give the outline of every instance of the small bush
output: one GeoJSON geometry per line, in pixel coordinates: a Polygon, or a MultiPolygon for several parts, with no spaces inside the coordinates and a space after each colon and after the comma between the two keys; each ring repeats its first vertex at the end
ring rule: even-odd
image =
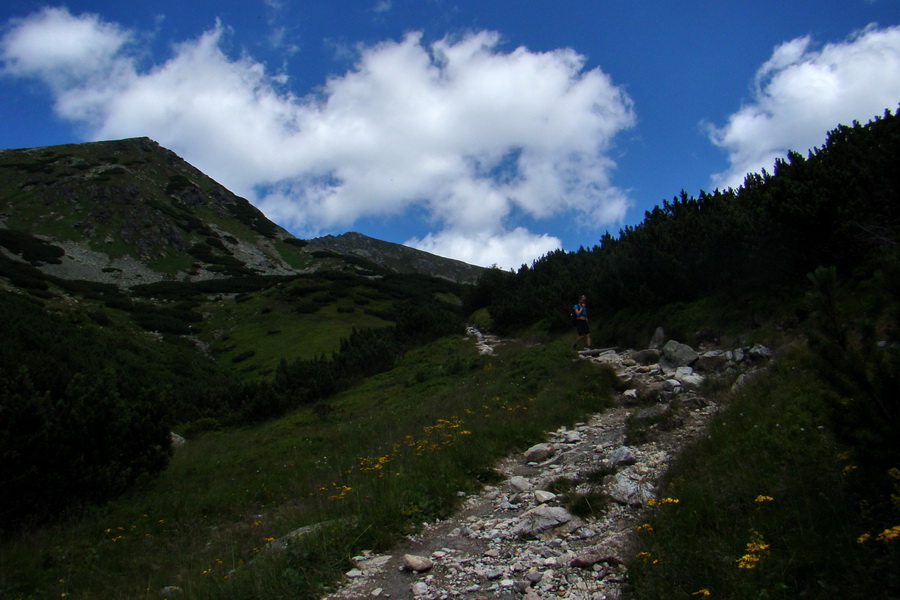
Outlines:
{"type": "Polygon", "coordinates": [[[217,431],[222,428],[222,424],[218,419],[210,417],[206,417],[189,422],[180,429],[181,435],[188,439],[195,439],[204,433],[217,431]]]}
{"type": "Polygon", "coordinates": [[[568,493],[565,505],[566,509],[575,516],[582,518],[600,517],[608,505],[610,501],[609,497],[600,492],[594,491],[583,493],[568,493]]]}

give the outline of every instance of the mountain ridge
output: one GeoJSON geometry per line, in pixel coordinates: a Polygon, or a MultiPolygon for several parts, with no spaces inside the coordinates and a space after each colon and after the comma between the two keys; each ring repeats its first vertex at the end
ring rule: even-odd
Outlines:
{"type": "MultiPolygon", "coordinates": [[[[297,275],[325,268],[360,270],[360,258],[381,270],[402,274],[424,274],[464,283],[474,283],[483,268],[355,233],[303,241],[273,222],[247,200],[236,195],[185,160],[148,137],[19,149],[0,150],[0,228],[36,236],[30,243],[54,245],[59,261],[29,261],[46,275],[126,286],[167,280],[192,281],[247,275],[297,275]]],[[[14,260],[24,260],[20,247],[0,243],[0,252],[14,260]]]]}
{"type": "Polygon", "coordinates": [[[439,272],[437,276],[461,283],[475,283],[486,268],[439,256],[431,253],[371,237],[358,232],[348,232],[337,236],[331,235],[314,238],[309,241],[310,249],[330,250],[342,254],[357,256],[398,272],[429,275],[439,272]]]}

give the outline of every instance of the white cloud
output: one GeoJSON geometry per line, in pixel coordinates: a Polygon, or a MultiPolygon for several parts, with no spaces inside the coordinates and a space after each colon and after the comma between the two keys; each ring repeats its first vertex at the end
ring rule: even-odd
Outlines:
{"type": "Polygon", "coordinates": [[[813,49],[810,37],[797,38],[775,48],[771,57],[757,72],[752,102],[730,116],[725,127],[710,129],[710,141],[728,151],[730,168],[713,176],[713,185],[722,188],[740,186],[748,172],[771,171],[776,159],[784,157],[790,149],[802,153],[825,143],[826,133],[840,124],[849,124],[854,120],[865,122],[889,109],[895,109],[900,98],[900,27],[880,29],[871,25],[844,42],[826,45],[819,50],[813,49]]]}
{"type": "Polygon", "coordinates": [[[135,36],[92,15],[73,16],[64,9],[47,9],[15,24],[0,43],[6,74],[45,80],[55,93],[58,114],[89,127],[93,139],[148,135],[182,155],[235,192],[248,197],[281,225],[309,234],[348,227],[365,217],[395,216],[411,209],[425,214],[433,229],[409,244],[473,263],[515,268],[559,246],[558,238],[527,231],[510,220],[521,214],[535,222],[563,215],[590,217],[596,227],[621,221],[629,204],[628,196],[610,182],[614,164],[607,155],[615,135],[635,122],[630,98],[598,69],[585,70],[583,57],[568,49],[536,53],[523,48],[503,53],[497,33],[481,32],[425,44],[419,32],[362,49],[353,69],[324,83],[318,93],[300,97],[284,87],[286,74],[273,74],[251,57],[230,58],[221,51],[222,39],[230,33],[221,23],[196,39],[174,46],[170,60],[141,72],[135,51],[128,48],[135,36]],[[36,43],[64,26],[69,32],[66,52],[51,52],[36,43]]]}
{"type": "Polygon", "coordinates": [[[67,10],[59,8],[45,8],[26,19],[16,19],[9,22],[12,26],[0,43],[0,58],[3,62],[3,72],[10,75],[36,77],[43,80],[58,94],[92,81],[97,85],[103,85],[97,79],[120,72],[123,64],[116,59],[131,40],[131,35],[114,24],[105,23],[96,15],[73,16],[67,10]]]}
{"type": "Polygon", "coordinates": [[[523,265],[531,265],[535,259],[559,248],[560,240],[547,234],[535,235],[520,227],[509,231],[468,235],[451,230],[447,230],[434,234],[429,233],[425,238],[408,240],[405,245],[443,256],[450,256],[468,263],[488,267],[494,266],[517,269],[523,265]],[[491,257],[494,261],[489,263],[484,262],[484,257],[491,257]]]}

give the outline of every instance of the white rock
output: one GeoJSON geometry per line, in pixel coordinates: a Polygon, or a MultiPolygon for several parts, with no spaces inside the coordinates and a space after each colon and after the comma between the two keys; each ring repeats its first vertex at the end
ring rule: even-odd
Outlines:
{"type": "Polygon", "coordinates": [[[521,521],[513,530],[513,534],[518,535],[533,535],[568,522],[572,519],[572,515],[567,512],[563,507],[551,507],[542,505],[525,512],[521,517],[521,521]]]}
{"type": "Polygon", "coordinates": [[[643,481],[641,477],[634,471],[629,468],[619,472],[614,477],[609,487],[608,492],[609,496],[615,501],[625,505],[636,506],[643,504],[647,500],[653,497],[653,487],[649,482],[643,481]]]}
{"type": "Polygon", "coordinates": [[[575,431],[571,431],[566,433],[563,437],[563,442],[569,444],[574,444],[582,441],[582,436],[579,432],[575,431]]]}
{"type": "Polygon", "coordinates": [[[622,446],[613,451],[608,460],[609,465],[612,467],[627,466],[635,464],[637,461],[637,455],[633,447],[626,446],[622,446]]]}
{"type": "Polygon", "coordinates": [[[524,452],[524,457],[527,462],[541,462],[551,457],[554,453],[554,449],[552,445],[548,443],[541,443],[531,447],[524,452]]]}
{"type": "Polygon", "coordinates": [[[382,555],[378,556],[365,558],[357,562],[359,568],[365,571],[378,570],[382,569],[392,558],[390,555],[382,555]]]}
{"type": "Polygon", "coordinates": [[[533,489],[533,485],[525,477],[519,476],[515,476],[509,479],[509,483],[513,489],[519,492],[529,491],[529,490],[533,489]]]}
{"type": "Polygon", "coordinates": [[[412,593],[416,596],[425,596],[428,592],[428,587],[426,583],[422,582],[417,582],[411,585],[411,589],[412,593]]]}
{"type": "Polygon", "coordinates": [[[433,561],[426,557],[409,554],[405,554],[402,559],[404,568],[407,570],[418,572],[423,572],[431,569],[434,565],[433,561]]]}
{"type": "Polygon", "coordinates": [[[540,490],[536,490],[534,493],[536,503],[540,504],[544,504],[552,501],[556,498],[556,494],[548,491],[540,490]]]}

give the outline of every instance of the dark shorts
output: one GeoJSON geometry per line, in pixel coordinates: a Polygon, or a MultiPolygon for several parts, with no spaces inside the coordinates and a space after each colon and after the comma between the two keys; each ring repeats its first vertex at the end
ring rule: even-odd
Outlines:
{"type": "Polygon", "coordinates": [[[581,319],[575,321],[576,330],[579,336],[586,335],[590,333],[589,323],[585,320],[579,320],[581,319]]]}

